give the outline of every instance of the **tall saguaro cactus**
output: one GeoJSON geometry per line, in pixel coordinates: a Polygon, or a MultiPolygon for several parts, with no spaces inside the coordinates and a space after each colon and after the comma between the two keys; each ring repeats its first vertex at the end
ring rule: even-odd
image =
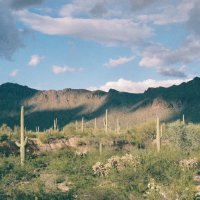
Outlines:
{"type": "Polygon", "coordinates": [[[101,155],[102,154],[102,150],[103,146],[101,141],[100,140],[99,147],[99,154],[101,155]]]}
{"type": "Polygon", "coordinates": [[[16,144],[20,149],[21,167],[22,166],[24,165],[25,157],[25,147],[27,143],[27,138],[28,140],[27,136],[24,140],[24,108],[22,105],[21,109],[20,122],[21,137],[20,135],[20,143],[16,142],[16,144]]]}
{"type": "Polygon", "coordinates": [[[161,146],[161,142],[160,129],[160,121],[158,117],[157,118],[156,131],[156,137],[157,151],[160,152],[161,146]]]}
{"type": "Polygon", "coordinates": [[[160,136],[162,139],[163,133],[163,124],[161,124],[160,129],[160,136]]]}
{"type": "Polygon", "coordinates": [[[75,129],[77,132],[78,128],[78,121],[76,119],[75,125],[75,129]]]}
{"type": "Polygon", "coordinates": [[[108,110],[106,108],[105,121],[105,131],[107,134],[108,130],[108,110]]]}
{"type": "Polygon", "coordinates": [[[58,118],[54,119],[54,125],[53,123],[54,130],[55,132],[58,128],[58,124],[57,119],[58,118]]]}
{"type": "Polygon", "coordinates": [[[83,134],[84,131],[84,118],[82,116],[82,121],[81,130],[83,134]]]}
{"type": "Polygon", "coordinates": [[[96,134],[97,128],[97,119],[95,117],[94,122],[94,131],[96,134]]]}
{"type": "Polygon", "coordinates": [[[183,113],[182,122],[185,126],[185,115],[183,113]]]}

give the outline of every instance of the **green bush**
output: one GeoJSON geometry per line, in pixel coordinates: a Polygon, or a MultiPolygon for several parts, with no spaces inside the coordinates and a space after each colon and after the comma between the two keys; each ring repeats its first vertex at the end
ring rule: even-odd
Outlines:
{"type": "Polygon", "coordinates": [[[8,140],[8,135],[6,134],[4,134],[0,136],[0,142],[3,142],[8,140]]]}
{"type": "Polygon", "coordinates": [[[1,160],[0,165],[0,179],[1,179],[6,175],[11,172],[14,168],[14,163],[12,163],[6,160],[4,161],[5,160],[1,160]]]}
{"type": "Polygon", "coordinates": [[[128,198],[126,194],[118,188],[113,188],[109,187],[107,188],[88,188],[84,190],[80,190],[77,195],[77,200],[127,200],[128,198]]]}

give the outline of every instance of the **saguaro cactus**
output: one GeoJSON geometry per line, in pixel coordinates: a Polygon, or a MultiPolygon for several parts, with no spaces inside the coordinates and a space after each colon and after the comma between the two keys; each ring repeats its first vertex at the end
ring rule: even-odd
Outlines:
{"type": "Polygon", "coordinates": [[[58,125],[57,118],[55,118],[54,121],[54,125],[53,125],[55,132],[58,128],[58,125]]]}
{"type": "Polygon", "coordinates": [[[160,136],[162,139],[163,131],[163,124],[161,124],[160,129],[160,136]]]}
{"type": "Polygon", "coordinates": [[[83,134],[84,131],[84,118],[82,116],[82,125],[81,128],[83,134]]]}
{"type": "Polygon", "coordinates": [[[116,124],[116,133],[119,134],[120,132],[120,126],[119,119],[117,117],[116,124]]]}
{"type": "Polygon", "coordinates": [[[36,132],[39,133],[40,131],[40,130],[39,126],[36,126],[36,132]]]}
{"type": "Polygon", "coordinates": [[[99,150],[100,156],[102,153],[103,146],[101,141],[100,140],[99,146],[99,150]]]}
{"type": "Polygon", "coordinates": [[[107,134],[108,130],[108,110],[106,108],[105,121],[105,131],[107,134]]]}
{"type": "Polygon", "coordinates": [[[160,121],[158,117],[157,118],[156,131],[156,137],[157,151],[160,152],[161,144],[160,130],[160,121]]]}
{"type": "Polygon", "coordinates": [[[182,123],[185,124],[185,117],[183,113],[182,123]]]}
{"type": "Polygon", "coordinates": [[[78,121],[76,119],[75,125],[75,129],[77,132],[78,128],[78,121]]]}
{"type": "Polygon", "coordinates": [[[22,105],[21,109],[20,124],[21,134],[20,139],[20,143],[16,142],[16,144],[20,149],[20,153],[21,163],[22,167],[24,165],[25,157],[25,147],[27,143],[28,138],[26,137],[24,140],[24,108],[22,105]]]}
{"type": "Polygon", "coordinates": [[[94,131],[96,134],[97,128],[97,119],[95,117],[94,122],[94,131]]]}

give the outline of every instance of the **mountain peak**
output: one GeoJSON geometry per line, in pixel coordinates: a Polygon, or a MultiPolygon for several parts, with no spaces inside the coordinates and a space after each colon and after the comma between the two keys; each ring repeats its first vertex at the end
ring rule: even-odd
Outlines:
{"type": "Polygon", "coordinates": [[[189,82],[197,83],[200,83],[200,78],[199,77],[195,77],[194,79],[189,82]]]}
{"type": "Polygon", "coordinates": [[[24,89],[37,90],[35,89],[30,88],[27,86],[22,85],[15,83],[14,83],[9,82],[5,83],[1,85],[0,86],[1,89],[18,89],[16,88],[24,89]]]}
{"type": "Polygon", "coordinates": [[[16,86],[22,86],[16,83],[7,82],[5,83],[4,83],[0,86],[3,87],[16,87],[14,86],[18,87],[16,86]]]}
{"type": "Polygon", "coordinates": [[[192,80],[196,81],[200,81],[200,77],[196,77],[192,80]]]}

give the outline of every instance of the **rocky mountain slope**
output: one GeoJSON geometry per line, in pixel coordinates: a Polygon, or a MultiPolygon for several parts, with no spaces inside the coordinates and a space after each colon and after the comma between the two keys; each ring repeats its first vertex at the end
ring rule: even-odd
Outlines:
{"type": "Polygon", "coordinates": [[[27,129],[34,129],[37,125],[42,129],[51,128],[53,121],[57,117],[59,126],[62,127],[68,123],[79,120],[83,117],[88,121],[94,119],[95,117],[99,118],[98,123],[102,123],[102,118],[106,109],[108,109],[110,125],[115,123],[116,118],[119,118],[121,126],[126,126],[131,124],[154,120],[157,114],[164,122],[180,118],[184,112],[187,121],[198,122],[200,121],[200,78],[197,77],[189,82],[167,88],[160,87],[158,88],[150,88],[142,94],[136,94],[121,92],[111,89],[109,92],[97,91],[92,92],[87,90],[67,89],[57,91],[53,90],[43,91],[33,89],[16,84],[10,83],[2,84],[0,87],[0,124],[5,123],[12,127],[19,124],[19,112],[21,104],[25,106],[26,114],[25,120],[27,129]]]}

